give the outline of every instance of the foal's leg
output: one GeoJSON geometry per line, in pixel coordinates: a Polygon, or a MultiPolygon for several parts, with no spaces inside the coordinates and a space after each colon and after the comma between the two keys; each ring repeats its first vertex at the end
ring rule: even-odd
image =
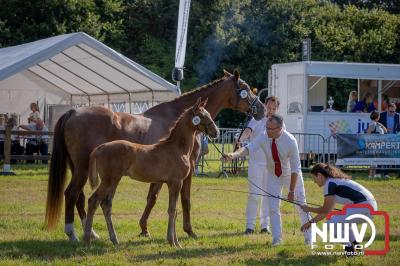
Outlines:
{"type": "MultiPolygon", "coordinates": [[[[81,221],[83,230],[84,232],[86,220],[85,201],[85,195],[83,189],[79,195],[76,205],[81,221]]],[[[100,238],[96,232],[92,229],[91,234],[91,238],[94,240],[96,240],[100,238]]]]}
{"type": "Polygon", "coordinates": [[[198,145],[196,145],[197,141],[196,140],[195,144],[190,160],[191,167],[188,176],[184,179],[182,188],[181,193],[181,199],[183,218],[183,228],[186,233],[191,237],[193,238],[197,238],[197,236],[193,231],[191,223],[190,211],[191,207],[191,200],[190,202],[191,190],[192,178],[195,167],[195,163],[197,156],[198,158],[199,152],[198,145]]]}
{"type": "Polygon", "coordinates": [[[176,208],[180,191],[182,186],[182,180],[174,180],[168,182],[169,192],[169,204],[168,213],[169,217],[168,224],[167,239],[171,246],[179,248],[181,248],[181,246],[178,241],[176,234],[176,230],[175,223],[177,214],[177,210],[176,208]]]}
{"type": "Polygon", "coordinates": [[[109,233],[109,237],[113,244],[119,244],[118,238],[117,238],[113,224],[111,215],[112,209],[112,200],[113,200],[118,183],[117,183],[107,196],[100,204],[104,214],[107,226],[109,233]]]}
{"type": "Polygon", "coordinates": [[[85,225],[84,234],[84,240],[86,244],[90,244],[91,240],[91,234],[93,222],[93,218],[96,211],[101,201],[105,200],[105,199],[110,191],[110,188],[105,185],[104,186],[104,182],[101,182],[100,186],[98,188],[90,198],[89,197],[88,204],[88,211],[85,225]]]}
{"type": "Polygon", "coordinates": [[[162,183],[151,183],[150,186],[147,198],[147,204],[140,220],[139,223],[140,226],[142,231],[139,235],[140,236],[149,237],[150,235],[147,229],[147,222],[151,211],[155,204],[160,191],[162,187],[162,183]]]}

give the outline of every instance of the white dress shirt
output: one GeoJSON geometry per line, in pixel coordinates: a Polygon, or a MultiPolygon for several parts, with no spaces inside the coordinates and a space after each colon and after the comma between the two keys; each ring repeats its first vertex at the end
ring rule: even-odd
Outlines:
{"type": "MultiPolygon", "coordinates": [[[[282,176],[289,176],[293,173],[301,174],[301,165],[298,148],[297,142],[294,136],[285,130],[282,129],[282,133],[275,141],[277,146],[279,158],[281,163],[282,172],[282,176]]],[[[266,157],[267,165],[267,169],[269,173],[275,173],[275,166],[274,161],[272,155],[271,147],[272,143],[272,138],[269,138],[266,132],[265,132],[257,137],[246,146],[250,154],[251,154],[260,149],[263,151],[266,157]]]]}

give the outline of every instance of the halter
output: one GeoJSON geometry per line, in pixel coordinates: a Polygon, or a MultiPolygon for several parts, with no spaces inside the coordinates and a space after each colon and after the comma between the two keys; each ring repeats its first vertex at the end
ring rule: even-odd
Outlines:
{"type": "Polygon", "coordinates": [[[209,126],[213,124],[213,121],[208,122],[210,123],[205,124],[201,124],[201,120],[202,119],[197,115],[193,114],[194,116],[192,118],[192,123],[195,127],[198,130],[205,133],[208,137],[208,132],[209,126]],[[204,131],[200,129],[200,125],[204,126],[204,131]],[[195,119],[197,122],[197,120],[198,119],[200,119],[197,123],[195,123],[195,119]]]}
{"type": "Polygon", "coordinates": [[[239,79],[235,82],[234,82],[238,96],[238,97],[242,99],[246,99],[249,105],[248,112],[247,110],[247,115],[249,115],[253,116],[257,114],[257,109],[256,104],[258,100],[258,98],[256,95],[255,97],[252,101],[250,98],[249,93],[248,94],[246,89],[244,89],[240,88],[239,81],[245,82],[240,79],[239,79]],[[242,92],[245,91],[247,95],[244,97],[242,97],[242,92]]]}

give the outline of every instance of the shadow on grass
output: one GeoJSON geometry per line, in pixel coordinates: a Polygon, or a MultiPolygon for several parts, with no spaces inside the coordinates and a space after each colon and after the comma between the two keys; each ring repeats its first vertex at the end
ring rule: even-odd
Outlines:
{"type": "Polygon", "coordinates": [[[214,256],[223,255],[225,256],[229,254],[239,253],[248,250],[253,250],[259,248],[259,244],[248,244],[238,247],[221,247],[223,246],[215,247],[188,248],[178,249],[172,249],[172,247],[170,251],[160,251],[157,253],[152,253],[134,256],[129,259],[131,263],[137,263],[141,262],[161,260],[170,259],[181,259],[198,258],[214,256]]]}
{"type": "Polygon", "coordinates": [[[83,242],[73,243],[63,240],[54,241],[38,240],[20,240],[14,241],[0,242],[0,257],[4,259],[5,258],[14,259],[12,258],[28,257],[32,259],[42,260],[46,260],[58,258],[67,258],[73,256],[102,255],[114,247],[104,241],[97,241],[92,243],[91,247],[86,247],[83,242]]]}
{"type": "Polygon", "coordinates": [[[315,265],[324,265],[333,264],[341,257],[333,256],[319,256],[311,255],[299,258],[289,258],[285,256],[280,252],[277,257],[272,258],[254,259],[249,259],[244,261],[244,264],[249,265],[304,265],[308,265],[306,266],[315,265]]]}

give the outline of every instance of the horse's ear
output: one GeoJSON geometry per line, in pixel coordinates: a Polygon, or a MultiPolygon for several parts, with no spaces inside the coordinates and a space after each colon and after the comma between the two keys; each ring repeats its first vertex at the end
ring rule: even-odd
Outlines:
{"type": "Polygon", "coordinates": [[[201,103],[201,107],[205,107],[208,101],[208,97],[201,103]]]}
{"type": "Polygon", "coordinates": [[[199,97],[196,102],[194,106],[193,105],[193,110],[197,110],[199,107],[201,103],[202,99],[203,98],[199,97]]]}
{"type": "Polygon", "coordinates": [[[224,77],[227,78],[232,76],[233,75],[224,69],[223,72],[224,70],[224,77]]]}
{"type": "Polygon", "coordinates": [[[232,75],[234,75],[236,80],[239,80],[240,79],[240,75],[238,70],[234,70],[234,74],[232,75]]]}

